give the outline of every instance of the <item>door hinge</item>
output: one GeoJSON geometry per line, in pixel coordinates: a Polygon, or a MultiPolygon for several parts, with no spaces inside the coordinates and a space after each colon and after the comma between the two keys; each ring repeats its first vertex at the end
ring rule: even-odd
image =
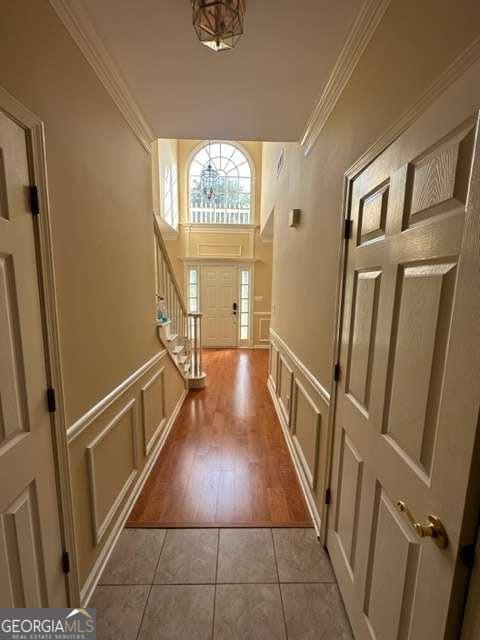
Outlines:
{"type": "Polygon", "coordinates": [[[66,550],[62,555],[62,565],[63,573],[65,574],[69,574],[70,572],[70,558],[69,554],[66,550]]]}
{"type": "Polygon", "coordinates": [[[325,503],[326,505],[330,505],[331,503],[331,489],[329,488],[327,488],[325,492],[325,503]]]}
{"type": "Polygon", "coordinates": [[[339,363],[336,363],[334,367],[334,380],[335,382],[339,382],[341,378],[341,367],[339,363]]]}
{"type": "Polygon", "coordinates": [[[56,397],[55,390],[52,388],[48,388],[46,393],[47,397],[47,402],[48,410],[51,414],[52,413],[56,412],[56,397]]]}
{"type": "Polygon", "coordinates": [[[473,567],[475,559],[475,544],[468,544],[470,545],[465,545],[460,548],[459,555],[460,559],[464,566],[471,568],[473,567]]]}
{"type": "Polygon", "coordinates": [[[344,225],[344,239],[348,241],[351,237],[352,233],[352,220],[350,219],[346,219],[344,225]]]}
{"type": "Polygon", "coordinates": [[[30,210],[33,215],[37,215],[40,213],[38,189],[36,185],[30,185],[29,190],[30,210]]]}

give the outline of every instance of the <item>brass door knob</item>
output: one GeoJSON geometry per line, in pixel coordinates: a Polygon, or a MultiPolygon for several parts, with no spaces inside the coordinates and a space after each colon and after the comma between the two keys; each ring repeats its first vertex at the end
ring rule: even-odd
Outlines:
{"type": "Polygon", "coordinates": [[[439,518],[433,515],[428,515],[427,518],[428,522],[425,524],[418,522],[404,501],[398,500],[397,505],[400,512],[404,513],[412,527],[420,538],[431,537],[438,547],[443,549],[448,546],[448,536],[444,527],[439,518]]]}

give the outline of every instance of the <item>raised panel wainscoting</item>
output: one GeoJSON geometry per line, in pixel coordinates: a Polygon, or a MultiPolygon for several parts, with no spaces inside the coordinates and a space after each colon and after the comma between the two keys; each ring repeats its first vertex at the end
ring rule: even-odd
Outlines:
{"type": "Polygon", "coordinates": [[[185,382],[165,350],[162,350],[143,365],[70,427],[67,432],[74,493],[74,511],[80,582],[81,604],[87,603],[120,533],[127,517],[161,450],[186,395],[185,382]]]}
{"type": "Polygon", "coordinates": [[[330,395],[275,331],[271,329],[268,386],[272,398],[286,439],[317,534],[320,535],[321,515],[324,504],[327,485],[327,430],[330,402],[330,395]]]}

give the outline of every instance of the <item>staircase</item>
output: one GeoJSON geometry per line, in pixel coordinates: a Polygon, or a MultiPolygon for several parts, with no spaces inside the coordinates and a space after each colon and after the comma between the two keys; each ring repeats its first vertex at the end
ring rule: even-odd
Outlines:
{"type": "Polygon", "coordinates": [[[203,388],[206,384],[206,375],[202,369],[201,334],[201,327],[202,313],[188,313],[182,293],[178,285],[170,259],[157,221],[154,214],[155,256],[156,290],[157,300],[163,300],[166,318],[156,320],[159,339],[168,351],[171,358],[186,382],[187,388],[203,388]]]}

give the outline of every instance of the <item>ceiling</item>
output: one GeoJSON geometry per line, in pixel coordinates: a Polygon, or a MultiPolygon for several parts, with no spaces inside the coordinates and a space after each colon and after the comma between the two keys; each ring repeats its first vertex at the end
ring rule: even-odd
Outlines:
{"type": "Polygon", "coordinates": [[[350,28],[363,0],[247,0],[244,36],[234,50],[216,54],[200,44],[192,28],[190,0],[82,0],[94,27],[130,89],[137,103],[156,135],[163,138],[225,139],[297,141],[301,136],[307,121],[337,58],[350,28]]]}

